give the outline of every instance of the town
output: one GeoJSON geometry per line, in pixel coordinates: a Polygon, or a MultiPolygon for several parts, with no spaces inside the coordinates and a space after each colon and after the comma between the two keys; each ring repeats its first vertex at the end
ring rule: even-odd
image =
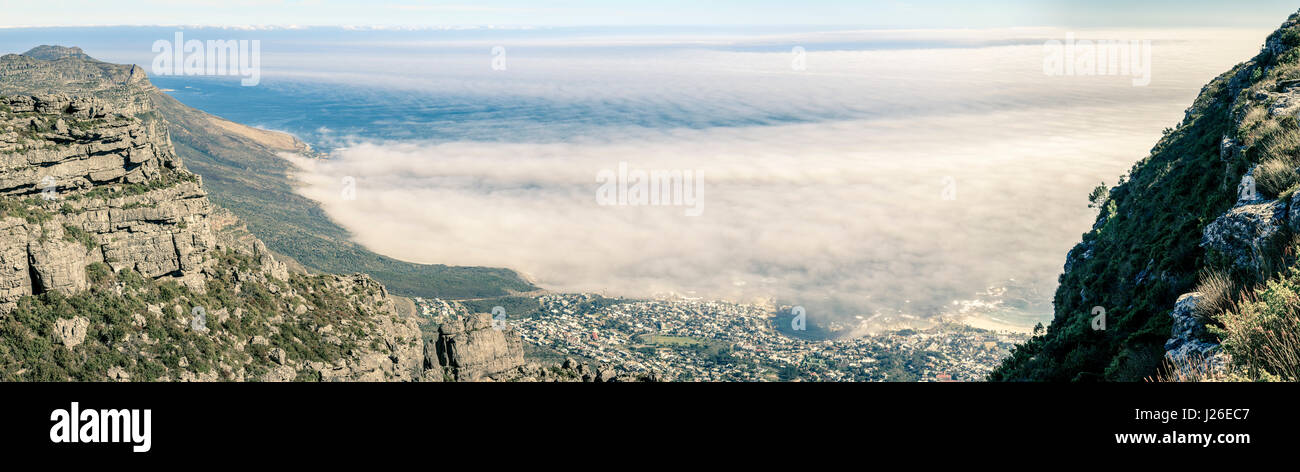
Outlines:
{"type": "MultiPolygon", "coordinates": [[[[1009,354],[1011,348],[1027,339],[1025,334],[981,330],[954,323],[944,323],[929,329],[904,329],[849,339],[818,340],[795,337],[779,331],[777,309],[755,305],[665,297],[651,300],[614,299],[592,294],[549,294],[535,298],[536,308],[529,313],[509,313],[505,323],[528,344],[563,357],[582,358],[635,373],[652,373],[665,381],[898,381],[917,382],[980,381],[1009,354]]],[[[469,310],[456,301],[415,299],[423,317],[444,318],[469,310]]]]}

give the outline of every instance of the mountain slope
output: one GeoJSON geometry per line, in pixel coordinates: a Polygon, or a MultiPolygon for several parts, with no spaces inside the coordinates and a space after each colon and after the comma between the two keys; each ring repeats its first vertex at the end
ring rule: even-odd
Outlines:
{"type": "Polygon", "coordinates": [[[1294,14],[1280,29],[1268,37],[1261,53],[1206,84],[1178,127],[1169,129],[1147,157],[1136,164],[1117,186],[1096,195],[1101,211],[1095,225],[1069,253],[1055,298],[1055,318],[1045,332],[1021,346],[989,377],[993,380],[1066,381],[1135,381],[1170,372],[1166,362],[1187,365],[1189,352],[1197,358],[1218,356],[1220,336],[1209,334],[1223,326],[1222,317],[1236,301],[1253,295],[1255,288],[1273,278],[1295,262],[1287,208],[1295,188],[1300,135],[1295,116],[1300,109],[1300,91],[1290,87],[1300,76],[1300,21],[1294,14]],[[1093,321],[1104,315],[1104,327],[1093,321]]]}
{"type": "Polygon", "coordinates": [[[143,120],[165,124],[176,153],[197,174],[203,176],[213,201],[231,211],[247,223],[249,229],[277,253],[285,255],[312,270],[331,273],[366,272],[400,295],[460,299],[496,297],[538,289],[510,269],[419,264],[405,262],[376,254],[351,241],[349,232],[331,221],[318,204],[295,193],[291,185],[291,164],[276,155],[280,152],[309,153],[309,146],[286,134],[258,129],[225,120],[189,107],[149,84],[144,72],[136,66],[112,64],[93,59],[78,48],[39,46],[21,55],[6,55],[0,65],[0,93],[18,94],[35,91],[92,94],[108,99],[121,100],[121,112],[132,114],[149,110],[143,120]],[[121,84],[138,84],[127,98],[121,84]]]}
{"type": "MultiPolygon", "coordinates": [[[[367,275],[309,274],[281,261],[235,214],[208,201],[207,182],[183,166],[168,131],[177,128],[164,117],[156,102],[187,118],[199,133],[227,130],[209,144],[227,154],[245,146],[269,155],[271,146],[305,150],[286,135],[243,127],[168,102],[137,67],[107,64],[86,57],[79,49],[44,46],[32,50],[32,56],[0,56],[0,381],[479,381],[610,381],[655,380],[568,361],[561,365],[525,364],[521,337],[485,313],[453,316],[424,333],[413,309],[402,310],[386,288],[367,275]]],[[[481,290],[483,281],[464,276],[461,268],[448,268],[447,281],[460,277],[462,290],[481,290]]],[[[226,163],[217,174],[241,182],[239,173],[258,172],[226,163]]],[[[507,270],[486,276],[513,277],[507,270]]],[[[429,275],[428,268],[417,268],[416,275],[429,275]]]]}
{"type": "Polygon", "coordinates": [[[311,269],[326,272],[365,272],[383,282],[396,293],[409,296],[458,299],[494,297],[535,290],[533,286],[508,269],[418,264],[401,261],[374,253],[351,241],[349,233],[330,220],[317,203],[295,193],[290,182],[291,163],[275,154],[279,152],[309,153],[309,147],[289,135],[252,128],[225,120],[188,107],[155,88],[149,97],[167,122],[177,152],[194,172],[204,177],[215,202],[231,210],[249,225],[249,229],[275,251],[289,256],[311,269]]]}
{"type": "Polygon", "coordinates": [[[0,380],[418,380],[425,374],[423,341],[416,320],[399,318],[384,288],[364,275],[344,276],[291,273],[258,240],[228,240],[218,228],[201,179],[184,168],[168,141],[165,122],[160,121],[144,96],[151,85],[133,70],[121,74],[80,63],[76,57],[41,63],[0,57],[0,79],[14,69],[51,81],[45,89],[30,81],[0,80],[0,224],[0,380]],[[33,93],[7,96],[20,87],[33,93]]]}

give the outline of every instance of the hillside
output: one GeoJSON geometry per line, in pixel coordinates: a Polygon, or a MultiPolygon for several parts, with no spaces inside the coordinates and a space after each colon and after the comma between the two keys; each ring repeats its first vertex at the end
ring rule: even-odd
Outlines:
{"type": "Polygon", "coordinates": [[[160,90],[154,89],[148,95],[167,124],[177,153],[195,173],[203,176],[215,202],[235,213],[275,252],[287,255],[312,270],[334,273],[358,271],[370,274],[399,295],[455,299],[495,297],[537,289],[509,269],[419,264],[405,262],[374,253],[351,241],[349,233],[329,219],[317,203],[297,194],[291,186],[291,163],[275,154],[280,152],[311,153],[308,146],[286,134],[257,129],[225,120],[186,106],[160,90]]]}
{"type": "Polygon", "coordinates": [[[124,99],[121,112],[132,113],[149,112],[142,120],[166,126],[175,153],[195,173],[204,178],[212,200],[245,221],[250,231],[288,263],[327,273],[367,272],[391,288],[396,294],[429,298],[487,298],[538,290],[510,269],[462,267],[434,264],[414,264],[373,253],[351,241],[350,235],[322,212],[319,205],[291,190],[290,164],[276,152],[311,152],[311,148],[290,135],[247,127],[186,106],[150,84],[141,68],[94,60],[79,48],[42,46],[18,55],[6,55],[0,62],[0,94],[28,94],[35,91],[92,94],[109,99],[124,99]],[[107,83],[131,83],[135,92],[125,99],[121,88],[107,83]]]}
{"type": "Polygon", "coordinates": [[[1179,124],[1166,132],[1153,149],[1110,189],[1100,188],[1091,196],[1100,213],[1094,225],[1068,254],[1055,299],[1055,317],[1044,333],[1019,346],[990,379],[1004,381],[1138,381],[1149,378],[1186,380],[1286,378],[1287,361],[1272,362],[1266,356],[1296,356],[1300,308],[1289,291],[1296,283],[1296,230],[1300,228],[1300,200],[1296,191],[1300,161],[1300,86],[1300,16],[1294,15],[1267,39],[1261,53],[1206,84],[1179,124]],[[1093,320],[1104,312],[1104,328],[1093,320]],[[1292,339],[1263,339],[1276,334],[1292,339]]]}
{"type": "Polygon", "coordinates": [[[89,57],[81,49],[42,45],[20,55],[5,55],[0,61],[0,94],[21,94],[39,92],[89,93],[109,99],[123,99],[122,111],[129,114],[149,110],[143,121],[165,125],[175,152],[194,173],[203,177],[211,199],[234,213],[247,224],[250,231],[265,242],[270,249],[314,271],[330,273],[364,272],[371,275],[400,295],[452,299],[497,297],[538,289],[509,269],[407,263],[374,253],[351,241],[349,233],[328,218],[318,204],[295,193],[291,186],[291,164],[275,154],[281,152],[310,153],[310,147],[287,134],[257,129],[225,120],[184,105],[149,83],[143,70],[136,66],[105,63],[89,57]],[[122,97],[125,88],[105,84],[132,84],[130,97],[122,97]]]}
{"type": "Polygon", "coordinates": [[[204,180],[184,167],[167,132],[171,126],[154,105],[157,91],[137,67],[99,63],[75,48],[41,47],[27,55],[0,56],[0,381],[410,381],[475,380],[501,376],[542,375],[525,369],[517,336],[506,330],[482,329],[488,314],[448,322],[427,340],[414,316],[403,316],[385,287],[364,274],[343,276],[292,271],[233,215],[209,201],[204,180]]]}

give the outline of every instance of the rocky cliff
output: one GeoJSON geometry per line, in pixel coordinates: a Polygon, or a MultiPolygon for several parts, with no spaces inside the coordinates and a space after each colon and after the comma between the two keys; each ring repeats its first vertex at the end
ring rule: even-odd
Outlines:
{"type": "Polygon", "coordinates": [[[94,262],[106,263],[115,270],[130,269],[152,278],[171,277],[199,291],[203,286],[202,272],[214,242],[206,217],[212,211],[197,177],[182,170],[158,124],[145,123],[124,110],[94,98],[73,98],[63,94],[0,98],[0,196],[3,200],[3,215],[0,219],[0,307],[11,307],[19,297],[55,290],[73,292],[86,289],[84,268],[94,262]]]}
{"type": "Polygon", "coordinates": [[[11,379],[269,380],[417,380],[424,361],[420,332],[413,320],[395,317],[386,289],[364,275],[347,276],[292,274],[257,239],[223,242],[211,224],[214,207],[208,200],[200,178],[188,172],[174,153],[163,122],[153,117],[150,103],[131,100],[148,81],[130,75],[118,90],[101,99],[92,87],[87,96],[68,95],[65,91],[0,97],[0,313],[5,322],[4,376],[11,379]],[[53,349],[21,341],[48,338],[53,349]]]}
{"type": "Polygon", "coordinates": [[[76,48],[40,47],[26,54],[0,57],[0,378],[7,380],[142,380],[375,381],[483,379],[523,366],[520,343],[498,331],[482,332],[478,318],[451,326],[427,348],[415,319],[399,315],[386,288],[366,275],[312,275],[284,264],[233,216],[209,202],[202,179],[185,168],[171,143],[167,121],[160,116],[151,97],[158,93],[138,68],[97,62],[76,48]]]}
{"type": "Polygon", "coordinates": [[[435,342],[428,344],[433,352],[426,352],[426,367],[443,367],[448,375],[458,380],[479,380],[507,373],[524,364],[522,341],[518,335],[503,326],[495,325],[490,314],[478,313],[467,317],[449,320],[441,325],[435,342]]]}
{"type": "MultiPolygon", "coordinates": [[[[264,165],[272,149],[301,152],[309,149],[293,138],[241,126],[185,107],[156,89],[138,67],[99,62],[77,48],[42,46],[23,54],[0,56],[0,380],[239,381],[653,381],[570,360],[556,366],[525,363],[521,337],[486,314],[459,315],[445,319],[432,336],[422,333],[414,313],[404,314],[386,287],[367,275],[312,274],[294,260],[282,260],[255,235],[236,213],[212,204],[203,178],[186,169],[170,136],[181,132],[187,150],[208,159],[256,155],[264,165]]],[[[503,287],[532,288],[508,271],[371,261],[407,276],[424,275],[426,284],[442,281],[467,294],[500,295],[503,287]]],[[[254,190],[226,199],[248,212],[273,214],[286,192],[285,182],[241,177],[239,166],[208,165],[218,178],[254,190]]]]}
{"type": "Polygon", "coordinates": [[[1178,126],[1168,129],[1150,153],[1100,199],[1098,220],[1067,257],[1055,300],[1055,319],[1045,333],[1020,346],[990,377],[994,380],[1098,381],[1249,379],[1300,379],[1300,300],[1293,295],[1300,286],[1300,197],[1300,21],[1299,13],[1266,38],[1261,53],[1206,84],[1178,126]],[[1105,323],[1094,323],[1097,316],[1105,316],[1105,323]]]}

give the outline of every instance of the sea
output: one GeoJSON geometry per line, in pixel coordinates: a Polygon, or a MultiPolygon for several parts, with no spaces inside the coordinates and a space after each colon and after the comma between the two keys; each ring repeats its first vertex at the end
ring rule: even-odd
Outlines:
{"type": "Polygon", "coordinates": [[[709,298],[803,308],[809,317],[846,335],[953,320],[993,329],[1025,331],[1052,318],[1052,300],[1065,255],[1096,218],[1086,196],[1097,185],[1112,185],[1150,150],[1166,128],[1176,126],[1204,83],[1258,52],[1267,29],[1030,29],[886,30],[843,27],[392,28],[328,27],[223,28],[155,27],[0,28],[0,54],[20,53],[40,44],[76,45],[100,60],[141,65],[154,84],[188,105],[237,122],[292,134],[322,153],[321,159],[292,156],[299,193],[319,201],[327,214],[371,250],[411,262],[515,268],[550,290],[594,292],[612,296],[709,298]],[[179,33],[187,41],[256,41],[258,82],[248,87],[242,77],[185,74],[157,67],[160,43],[174,43],[179,33]],[[1131,53],[1121,59],[1081,59],[1100,44],[1116,44],[1131,53]],[[651,200],[636,190],[651,174],[667,180],[651,200]]]}

